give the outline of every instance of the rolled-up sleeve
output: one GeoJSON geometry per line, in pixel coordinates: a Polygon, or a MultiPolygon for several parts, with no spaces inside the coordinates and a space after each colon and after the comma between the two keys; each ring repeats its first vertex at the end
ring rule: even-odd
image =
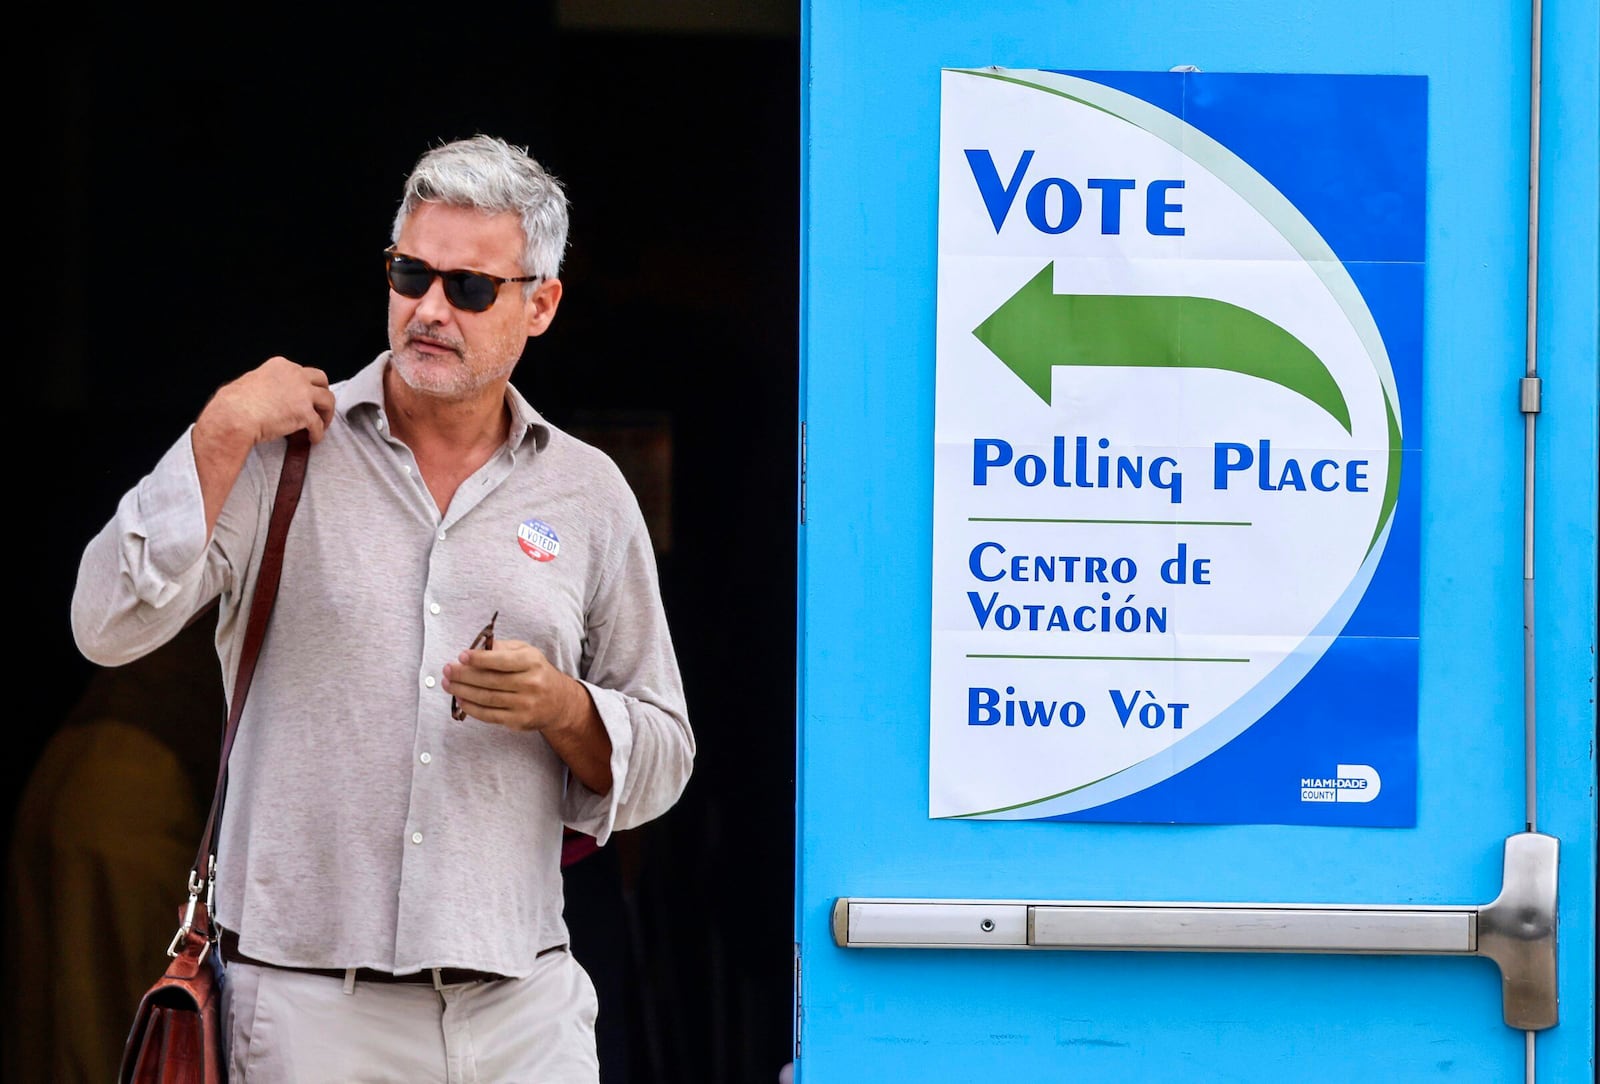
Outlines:
{"type": "Polygon", "coordinates": [[[618,556],[597,590],[587,623],[582,680],[590,693],[612,744],[610,765],[613,783],[609,793],[599,796],[570,775],[562,809],[566,824],[605,843],[612,831],[634,827],[661,815],[680,798],[692,770],[696,747],[687,714],[681,676],[661,600],[653,550],[642,517],[635,506],[618,556]]]}
{"type": "Polygon", "coordinates": [[[72,631],[78,648],[87,659],[104,666],[120,666],[141,657],[170,640],[198,610],[233,582],[229,552],[248,554],[258,513],[260,458],[253,452],[227,501],[213,538],[207,539],[204,504],[194,459],[190,432],[186,430],[149,473],[123,495],[112,518],[88,543],[80,560],[71,606],[72,631]]]}

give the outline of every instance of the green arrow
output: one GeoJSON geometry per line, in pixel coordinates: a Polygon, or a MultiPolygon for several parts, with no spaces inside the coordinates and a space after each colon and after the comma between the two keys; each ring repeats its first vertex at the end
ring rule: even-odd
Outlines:
{"type": "Polygon", "coordinates": [[[1326,411],[1349,433],[1351,429],[1348,407],[1334,378],[1315,353],[1282,327],[1251,311],[1218,300],[1181,296],[1053,294],[1053,266],[1051,262],[976,328],[972,333],[1048,405],[1053,367],[1069,365],[1204,368],[1236,372],[1274,383],[1303,396],[1326,411]]]}

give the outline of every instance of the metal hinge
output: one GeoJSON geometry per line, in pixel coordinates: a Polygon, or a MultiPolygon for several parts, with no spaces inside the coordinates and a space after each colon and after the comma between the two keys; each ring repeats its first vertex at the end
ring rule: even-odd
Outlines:
{"type": "Polygon", "coordinates": [[[799,521],[802,526],[806,523],[807,501],[807,424],[802,420],[800,428],[799,465],[799,521]]]}

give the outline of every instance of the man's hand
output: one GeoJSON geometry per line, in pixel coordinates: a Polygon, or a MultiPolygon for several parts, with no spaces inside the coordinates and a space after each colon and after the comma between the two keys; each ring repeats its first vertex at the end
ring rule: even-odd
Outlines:
{"type": "Polygon", "coordinates": [[[443,685],[469,717],[514,730],[540,732],[583,783],[598,794],[608,793],[612,783],[610,767],[611,742],[586,686],[555,668],[539,648],[518,640],[496,640],[494,648],[463,651],[457,660],[443,666],[443,685]]]}
{"type": "Polygon", "coordinates": [[[333,418],[335,403],[327,375],[321,370],[299,365],[279,355],[216,390],[195,423],[195,445],[214,445],[220,452],[241,449],[240,458],[257,444],[277,439],[306,428],[313,444],[320,441],[333,418]]]}
{"type": "Polygon", "coordinates": [[[251,449],[264,442],[282,438],[303,429],[308,431],[312,444],[321,441],[334,417],[335,401],[326,373],[276,356],[217,390],[201,412],[192,429],[191,441],[204,502],[208,535],[214,529],[222,507],[251,449]]]}

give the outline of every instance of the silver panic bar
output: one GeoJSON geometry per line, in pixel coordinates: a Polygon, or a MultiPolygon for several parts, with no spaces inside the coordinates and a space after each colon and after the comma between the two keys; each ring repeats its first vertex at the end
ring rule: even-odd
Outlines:
{"type": "Polygon", "coordinates": [[[1478,906],[1398,906],[1309,904],[840,898],[833,903],[832,928],[835,943],[844,948],[959,948],[1412,955],[1475,955],[1491,959],[1501,968],[1505,1024],[1520,1030],[1543,1030],[1558,1023],[1556,973],[1558,840],[1540,833],[1520,833],[1506,839],[1503,886],[1496,901],[1478,906]]]}

